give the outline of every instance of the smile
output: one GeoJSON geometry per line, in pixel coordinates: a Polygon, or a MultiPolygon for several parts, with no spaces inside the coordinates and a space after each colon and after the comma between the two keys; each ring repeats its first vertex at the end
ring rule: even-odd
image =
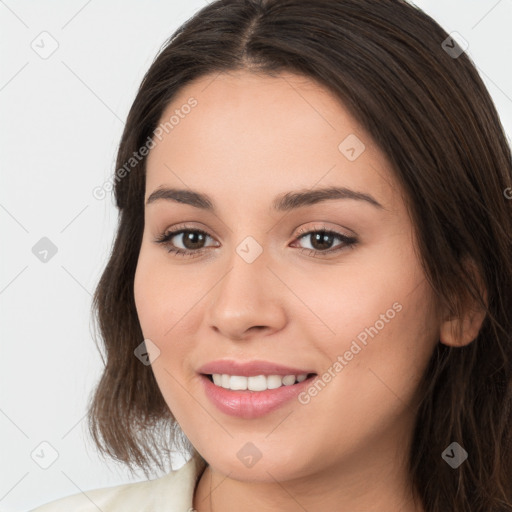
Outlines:
{"type": "Polygon", "coordinates": [[[304,381],[309,375],[305,373],[297,375],[260,375],[248,377],[244,376],[224,374],[213,374],[209,376],[214,384],[225,389],[237,391],[246,390],[257,392],[279,388],[283,386],[290,386],[304,381]]]}

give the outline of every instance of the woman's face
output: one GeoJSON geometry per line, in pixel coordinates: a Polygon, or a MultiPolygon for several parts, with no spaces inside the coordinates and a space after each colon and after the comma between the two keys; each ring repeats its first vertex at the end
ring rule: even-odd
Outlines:
{"type": "Polygon", "coordinates": [[[287,73],[275,78],[239,72],[205,77],[182,88],[164,114],[147,161],[145,227],[135,279],[135,300],[142,330],[153,361],[152,368],[165,401],[191,442],[214,469],[239,480],[267,481],[291,479],[338,468],[359,472],[370,467],[380,472],[384,464],[408,449],[414,418],[417,387],[440,333],[433,312],[433,297],[414,249],[413,228],[388,160],[334,96],[310,80],[287,73]],[[178,232],[164,243],[155,242],[170,231],[178,232]],[[216,385],[205,375],[215,374],[216,385]],[[168,250],[189,251],[184,256],[168,250]]]}

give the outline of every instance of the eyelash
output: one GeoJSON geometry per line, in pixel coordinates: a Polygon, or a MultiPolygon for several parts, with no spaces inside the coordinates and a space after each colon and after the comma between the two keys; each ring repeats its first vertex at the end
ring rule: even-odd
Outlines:
{"type": "MultiPolygon", "coordinates": [[[[318,254],[322,255],[335,253],[347,249],[352,249],[359,242],[356,238],[345,235],[336,231],[330,230],[322,227],[322,228],[310,230],[300,230],[296,240],[299,240],[313,234],[320,233],[333,236],[339,239],[343,243],[330,249],[323,251],[305,248],[298,248],[302,252],[307,251],[307,254],[315,256],[318,254]]],[[[173,253],[177,256],[190,257],[200,256],[207,248],[202,248],[194,250],[186,250],[174,247],[169,242],[177,235],[185,233],[198,233],[207,237],[213,238],[206,232],[200,229],[180,226],[176,229],[164,232],[154,240],[155,243],[160,244],[166,247],[169,253],[173,253]]]]}

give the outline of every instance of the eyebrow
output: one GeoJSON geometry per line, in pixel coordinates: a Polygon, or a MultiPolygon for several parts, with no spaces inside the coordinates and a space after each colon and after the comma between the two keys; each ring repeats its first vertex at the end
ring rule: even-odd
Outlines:
{"type": "MultiPolygon", "coordinates": [[[[368,203],[379,209],[385,209],[374,197],[368,194],[356,191],[343,187],[328,187],[320,189],[288,192],[280,195],[275,198],[272,204],[272,208],[277,211],[285,212],[329,200],[349,199],[367,202],[368,203]]],[[[146,206],[157,201],[162,200],[171,201],[188,205],[209,211],[215,211],[213,202],[208,195],[191,190],[180,189],[164,187],[159,187],[151,193],[146,202],[146,206]]]]}

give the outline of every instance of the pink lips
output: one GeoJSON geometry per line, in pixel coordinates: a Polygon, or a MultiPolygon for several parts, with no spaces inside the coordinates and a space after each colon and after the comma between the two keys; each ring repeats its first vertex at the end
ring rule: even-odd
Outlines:
{"type": "Polygon", "coordinates": [[[224,374],[244,376],[271,375],[291,375],[310,374],[315,373],[310,369],[303,369],[285,366],[265,361],[258,361],[240,362],[225,360],[218,360],[203,365],[198,370],[207,397],[220,411],[226,414],[246,419],[256,418],[272,412],[294,398],[306,387],[310,384],[313,377],[308,378],[302,382],[287,386],[258,392],[247,390],[240,391],[228,390],[216,385],[205,375],[224,374]]]}
{"type": "Polygon", "coordinates": [[[313,370],[303,369],[288,367],[274,363],[259,360],[244,362],[239,362],[227,360],[218,360],[206,364],[198,369],[198,373],[207,374],[212,375],[213,373],[246,376],[269,375],[295,375],[313,373],[313,370]]]}

